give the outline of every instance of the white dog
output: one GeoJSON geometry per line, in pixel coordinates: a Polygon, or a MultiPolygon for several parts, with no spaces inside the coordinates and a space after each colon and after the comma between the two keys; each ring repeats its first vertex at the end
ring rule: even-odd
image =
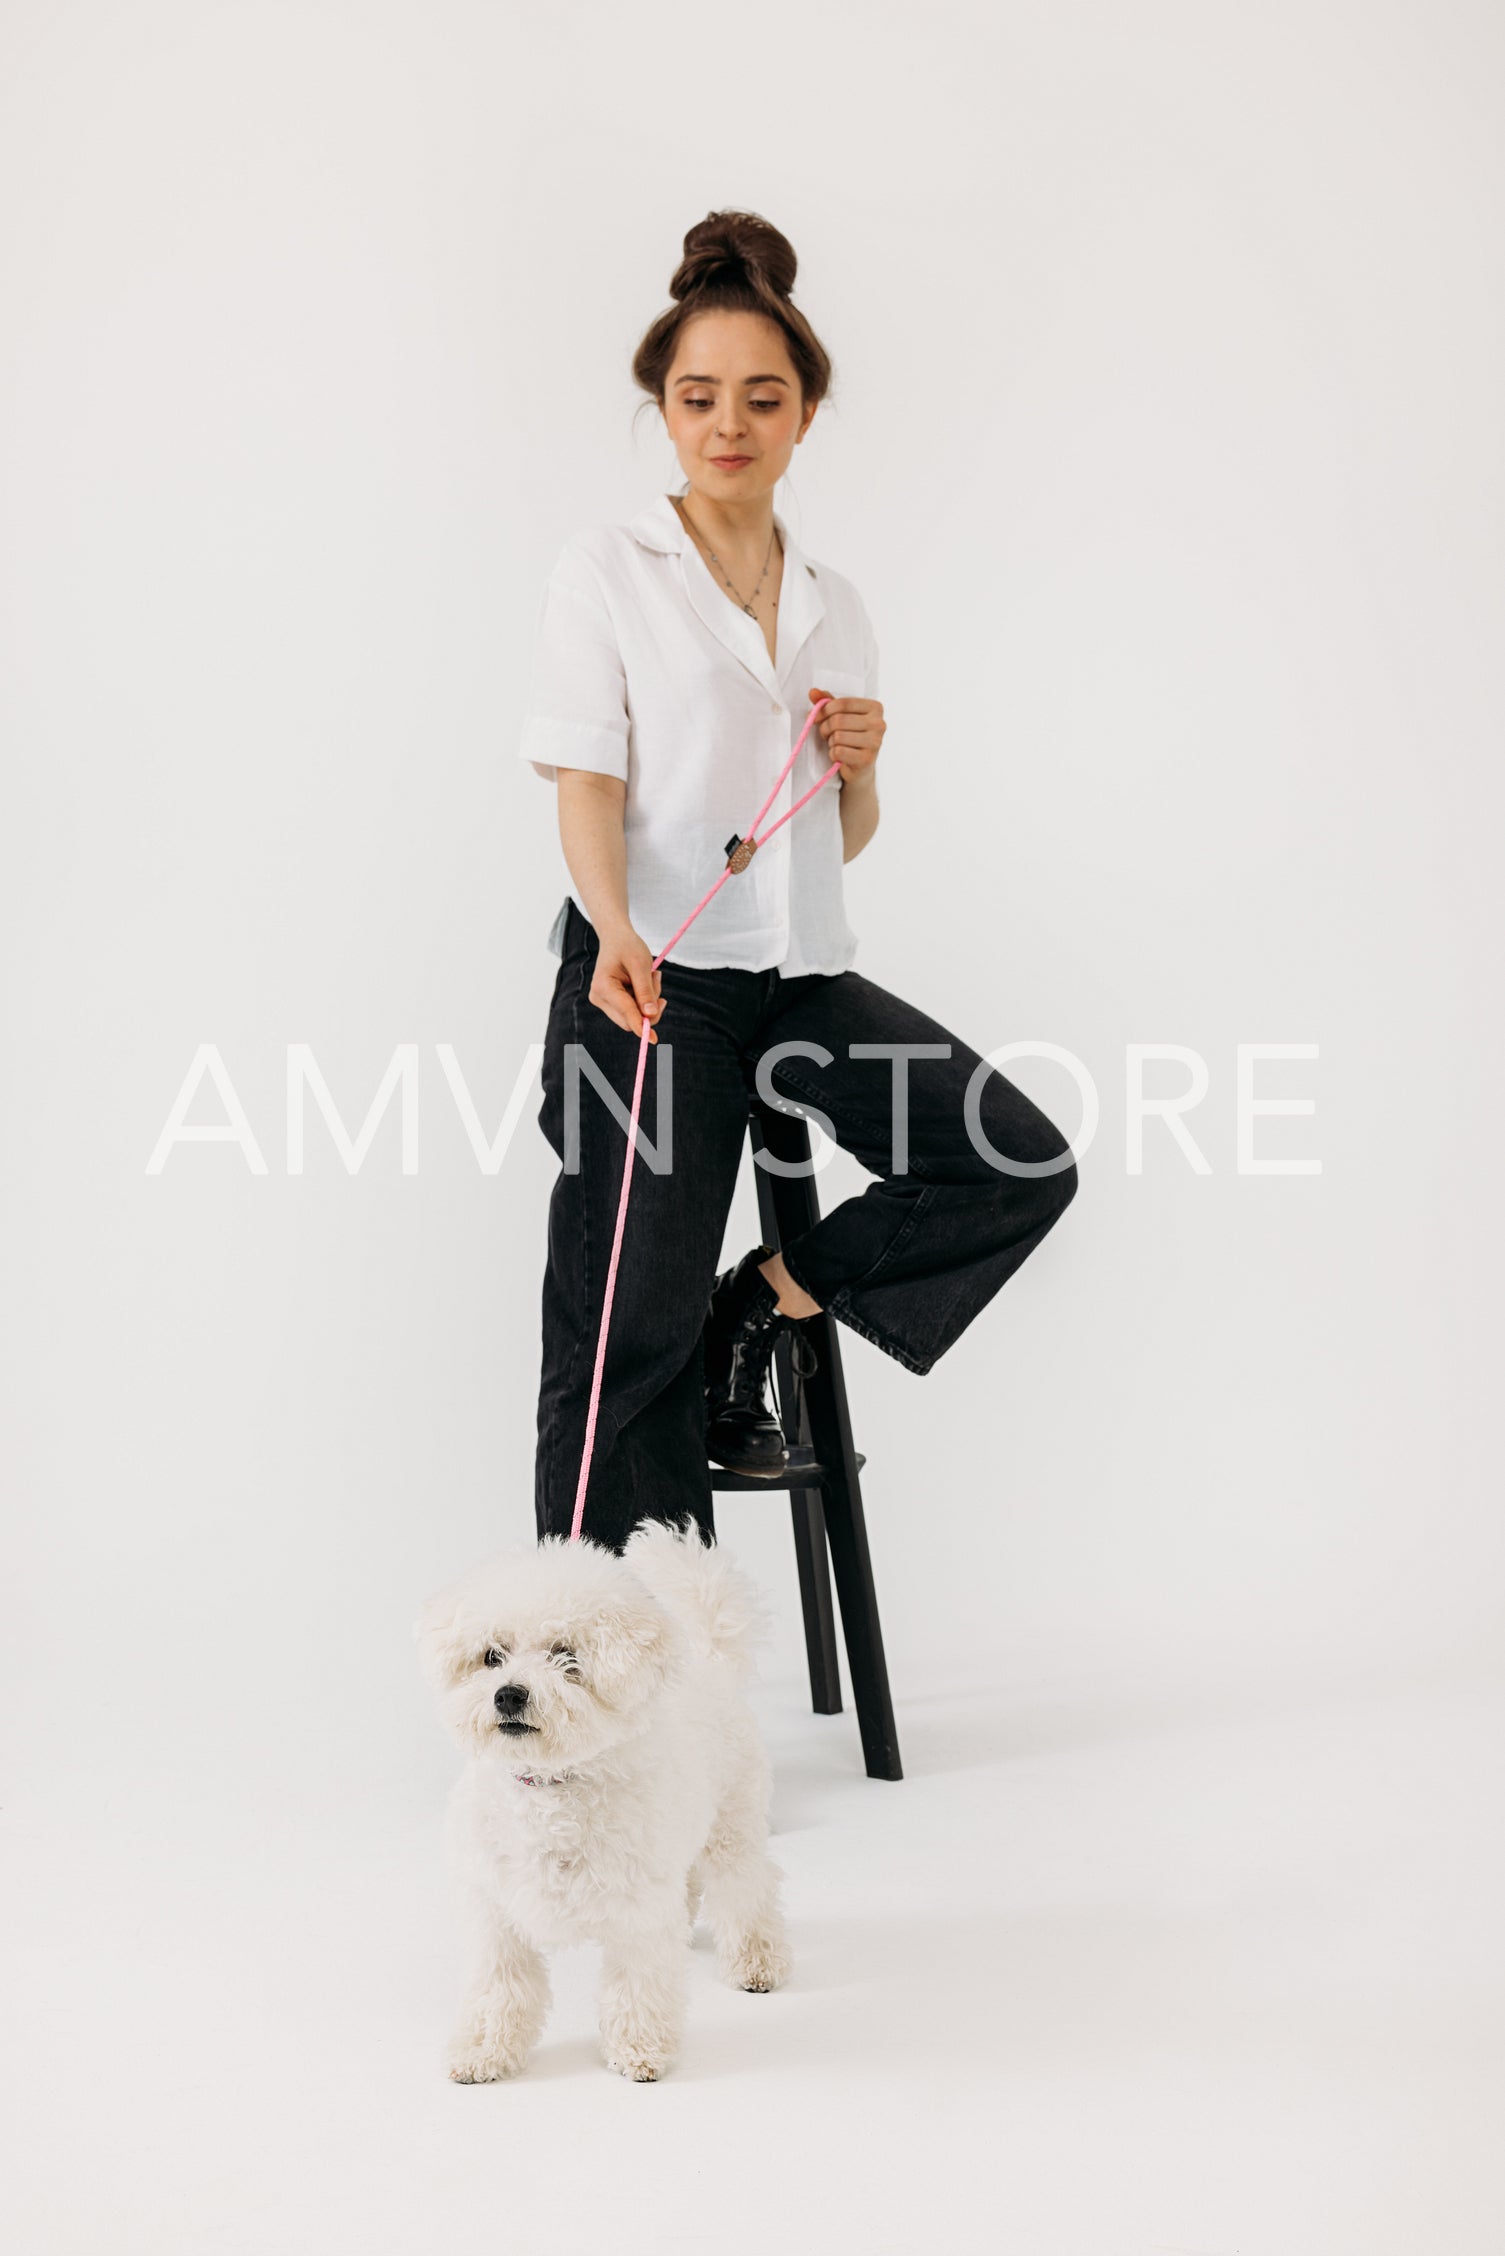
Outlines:
{"type": "Polygon", "coordinates": [[[742,1690],[764,1622],[758,1591],[687,1518],[681,1529],[644,1521],[620,1555],[591,1543],[557,1538],[485,1561],[425,1605],[414,1631],[445,1722],[469,1758],[450,1799],[447,1845],[472,1924],[473,1966],[448,2065],[456,2082],[496,2081],[523,2068],[550,2004],[544,1949],[589,1939],[602,1947],[600,2025],[606,2064],[635,2081],[656,2080],[676,2053],[687,2001],[690,1935],[702,1898],[723,1979],[750,1992],[771,1990],[788,1974],[777,1868],[766,1853],[769,1768],[742,1690]]]}

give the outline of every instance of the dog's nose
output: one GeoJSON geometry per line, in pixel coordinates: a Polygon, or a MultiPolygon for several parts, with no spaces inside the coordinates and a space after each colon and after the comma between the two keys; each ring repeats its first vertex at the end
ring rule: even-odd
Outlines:
{"type": "Polygon", "coordinates": [[[494,1696],[495,1707],[503,1718],[514,1718],[520,1715],[526,1706],[529,1696],[527,1688],[516,1684],[507,1684],[498,1688],[494,1696]]]}

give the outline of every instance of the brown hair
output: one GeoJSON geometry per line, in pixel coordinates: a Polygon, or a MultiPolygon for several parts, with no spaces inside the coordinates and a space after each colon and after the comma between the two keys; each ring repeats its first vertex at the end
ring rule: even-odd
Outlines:
{"type": "Polygon", "coordinates": [[[798,264],[793,247],[778,229],[755,213],[728,210],[712,212],[690,229],[683,241],[683,255],[668,288],[674,303],[651,324],[633,356],[632,369],[637,384],[661,405],[682,327],[693,316],[712,310],[750,311],[767,317],[782,329],[806,407],[826,397],[832,385],[832,367],[827,353],[802,312],[790,302],[798,264]]]}

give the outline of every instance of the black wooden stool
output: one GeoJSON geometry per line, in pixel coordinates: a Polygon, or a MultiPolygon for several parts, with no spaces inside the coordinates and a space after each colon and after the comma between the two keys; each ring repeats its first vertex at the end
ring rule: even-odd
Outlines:
{"type": "MultiPolygon", "coordinates": [[[[839,1598],[852,1689],[868,1776],[898,1781],[902,1775],[859,1481],[865,1457],[854,1449],[835,1318],[823,1310],[797,1327],[782,1327],[775,1337],[775,1376],[789,1459],[786,1471],[774,1477],[743,1475],[711,1464],[712,1489],[748,1493],[789,1490],[814,1713],[835,1714],[843,1709],[827,1548],[839,1598]],[[814,1352],[813,1369],[800,1352],[807,1339],[814,1352]]],[[[776,1250],[819,1220],[807,1119],[753,1097],[749,1118],[762,1240],[776,1250]],[[786,1176],[755,1163],[761,1150],[784,1164],[800,1163],[801,1173],[786,1176]]]]}

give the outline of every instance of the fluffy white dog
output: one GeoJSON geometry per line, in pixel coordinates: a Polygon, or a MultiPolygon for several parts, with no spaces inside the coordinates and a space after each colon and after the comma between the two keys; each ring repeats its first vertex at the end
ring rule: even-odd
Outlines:
{"type": "Polygon", "coordinates": [[[693,1919],[703,1905],[723,1979],[750,1992],[775,1988],[789,1971],[778,1892],[782,1875],[766,1853],[769,1765],[741,1690],[764,1624],[756,1587],[686,1520],[680,1528],[644,1521],[620,1555],[586,1541],[555,1539],[488,1559],[425,1605],[414,1632],[445,1723],[468,1757],[450,1802],[446,1841],[472,1927],[472,1961],[465,2001],[449,2054],[449,2075],[458,2082],[490,2082],[519,2072],[539,2034],[551,1996],[543,1950],[587,1940],[601,1946],[600,2025],[606,2064],[635,2081],[656,2080],[675,2055],[685,2016],[693,1919]]]}

